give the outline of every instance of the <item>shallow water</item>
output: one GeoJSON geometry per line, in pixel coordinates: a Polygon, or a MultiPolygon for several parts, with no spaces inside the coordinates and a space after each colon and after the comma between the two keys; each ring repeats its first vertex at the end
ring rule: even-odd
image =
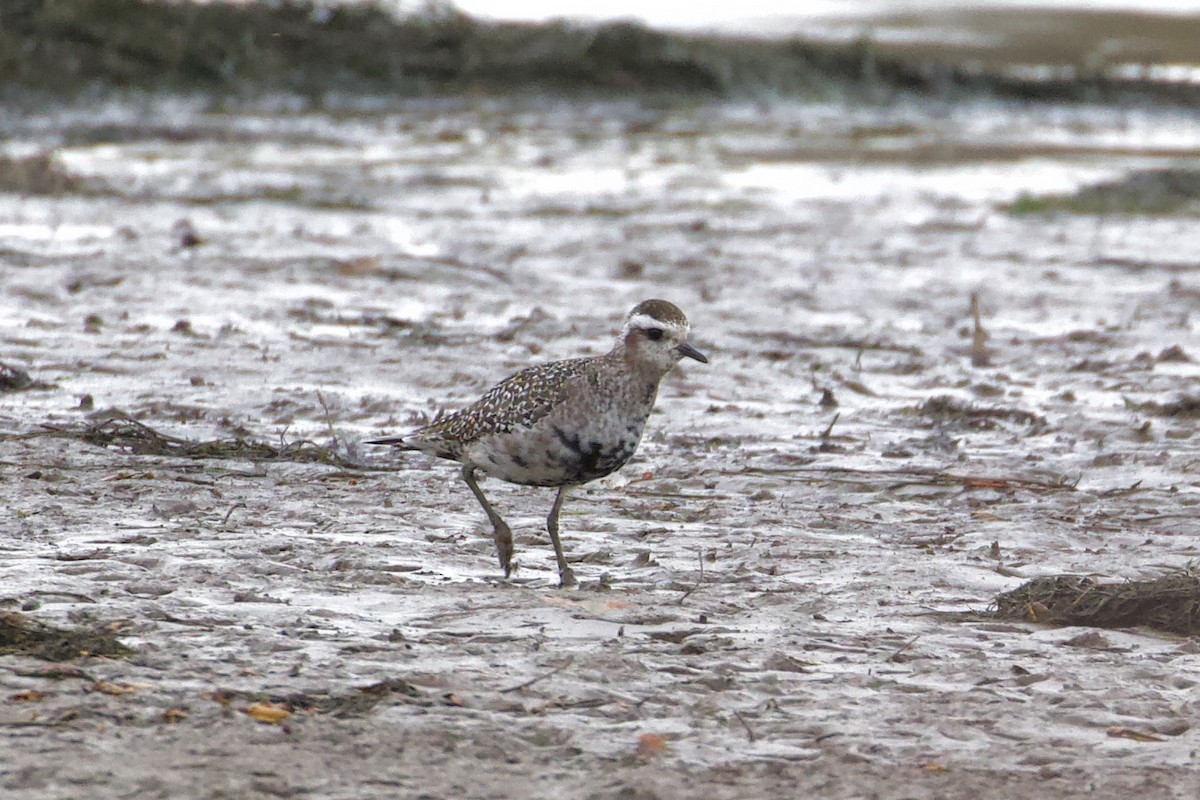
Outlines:
{"type": "Polygon", "coordinates": [[[9,150],[50,147],[91,193],[0,200],[0,337],[4,360],[51,387],[0,396],[2,601],[51,621],[111,624],[140,654],[130,661],[86,660],[90,677],[133,687],[119,696],[30,673],[31,660],[0,657],[5,695],[37,688],[48,696],[3,707],[4,788],[26,797],[206,796],[302,793],[333,797],[765,796],[799,788],[824,797],[938,795],[1061,797],[1088,783],[1094,797],[1193,797],[1197,660],[1192,643],[1147,631],[1104,632],[1101,646],[1066,645],[1080,631],[962,617],[1031,576],[1069,572],[1129,579],[1199,557],[1196,419],[1155,416],[1140,405],[1196,392],[1197,363],[1162,359],[1169,347],[1200,355],[1195,217],[1010,216],[997,206],[1027,192],[1062,191],[1146,165],[1189,163],[1200,141],[1195,120],[1167,112],[1006,105],[849,107],[781,104],[645,108],[635,105],[422,103],[384,115],[211,114],[182,101],[5,119],[9,150]],[[711,364],[683,366],[667,379],[636,462],[575,494],[563,511],[564,545],[584,588],[556,590],[552,552],[540,533],[550,493],[485,483],[517,533],[517,580],[501,581],[483,517],[449,465],[361,446],[471,398],[528,362],[602,352],[630,306],[653,295],[678,302],[711,364]],[[78,426],[115,409],[183,438],[314,439],[379,472],[309,464],[151,458],[38,434],[43,425],[78,426]],[[259,724],[213,697],[217,688],[269,695],[348,691],[388,677],[409,680],[418,691],[347,718],[299,709],[283,727],[259,724]],[[972,366],[970,294],[979,295],[989,365],[972,366]],[[926,402],[945,396],[994,414],[973,418],[926,402]],[[1107,735],[1113,725],[1158,734],[1154,743],[1107,735]],[[184,218],[203,242],[180,246],[184,218]],[[666,749],[638,744],[643,733],[665,736],[666,749]],[[99,771],[89,754],[121,754],[99,771]],[[175,132],[145,138],[150,122],[175,132]]]}

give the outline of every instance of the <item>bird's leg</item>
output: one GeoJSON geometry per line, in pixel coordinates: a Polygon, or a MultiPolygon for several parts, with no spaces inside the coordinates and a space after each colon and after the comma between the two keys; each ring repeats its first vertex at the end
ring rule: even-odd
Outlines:
{"type": "Polygon", "coordinates": [[[554,548],[559,570],[561,587],[572,587],[577,585],[577,581],[565,558],[559,536],[558,519],[561,508],[567,492],[568,487],[564,485],[559,490],[547,520],[547,529],[554,548]]]}
{"type": "Polygon", "coordinates": [[[476,468],[471,465],[465,465],[462,471],[463,478],[474,495],[483,508],[493,526],[495,540],[499,562],[504,571],[505,577],[509,577],[511,573],[511,562],[514,551],[512,532],[509,527],[492,507],[475,480],[474,474],[476,468]]]}

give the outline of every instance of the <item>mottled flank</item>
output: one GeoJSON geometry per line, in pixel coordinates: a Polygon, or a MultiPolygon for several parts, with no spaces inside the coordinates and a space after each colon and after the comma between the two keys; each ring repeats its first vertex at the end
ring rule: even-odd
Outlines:
{"type": "Polygon", "coordinates": [[[602,356],[560,361],[527,368],[497,384],[472,405],[403,436],[376,440],[375,444],[390,444],[404,449],[422,451],[464,464],[463,477],[493,523],[501,564],[508,575],[512,551],[511,532],[480,490],[474,477],[477,470],[515,484],[561,488],[547,523],[559,564],[561,581],[565,586],[575,582],[557,538],[557,519],[566,488],[600,478],[621,468],[635,453],[664,375],[684,356],[706,363],[707,357],[687,343],[688,320],[681,310],[664,300],[646,300],[633,309],[611,350],[602,356]]]}

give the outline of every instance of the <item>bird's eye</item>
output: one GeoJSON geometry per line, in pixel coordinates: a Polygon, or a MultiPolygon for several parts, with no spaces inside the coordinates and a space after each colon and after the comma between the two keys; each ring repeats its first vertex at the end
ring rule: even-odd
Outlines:
{"type": "Polygon", "coordinates": [[[663,338],[664,333],[663,329],[651,328],[645,331],[645,335],[652,341],[657,341],[663,338]]]}

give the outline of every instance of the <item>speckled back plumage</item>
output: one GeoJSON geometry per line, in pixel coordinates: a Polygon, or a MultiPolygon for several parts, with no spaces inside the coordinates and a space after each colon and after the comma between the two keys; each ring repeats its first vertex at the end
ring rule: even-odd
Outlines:
{"type": "Polygon", "coordinates": [[[562,399],[571,380],[585,372],[589,362],[595,359],[579,358],[536,365],[525,369],[498,383],[470,406],[445,416],[404,436],[404,442],[410,449],[427,451],[444,458],[459,460],[464,447],[486,436],[511,432],[516,428],[532,426],[541,419],[562,399]]]}

